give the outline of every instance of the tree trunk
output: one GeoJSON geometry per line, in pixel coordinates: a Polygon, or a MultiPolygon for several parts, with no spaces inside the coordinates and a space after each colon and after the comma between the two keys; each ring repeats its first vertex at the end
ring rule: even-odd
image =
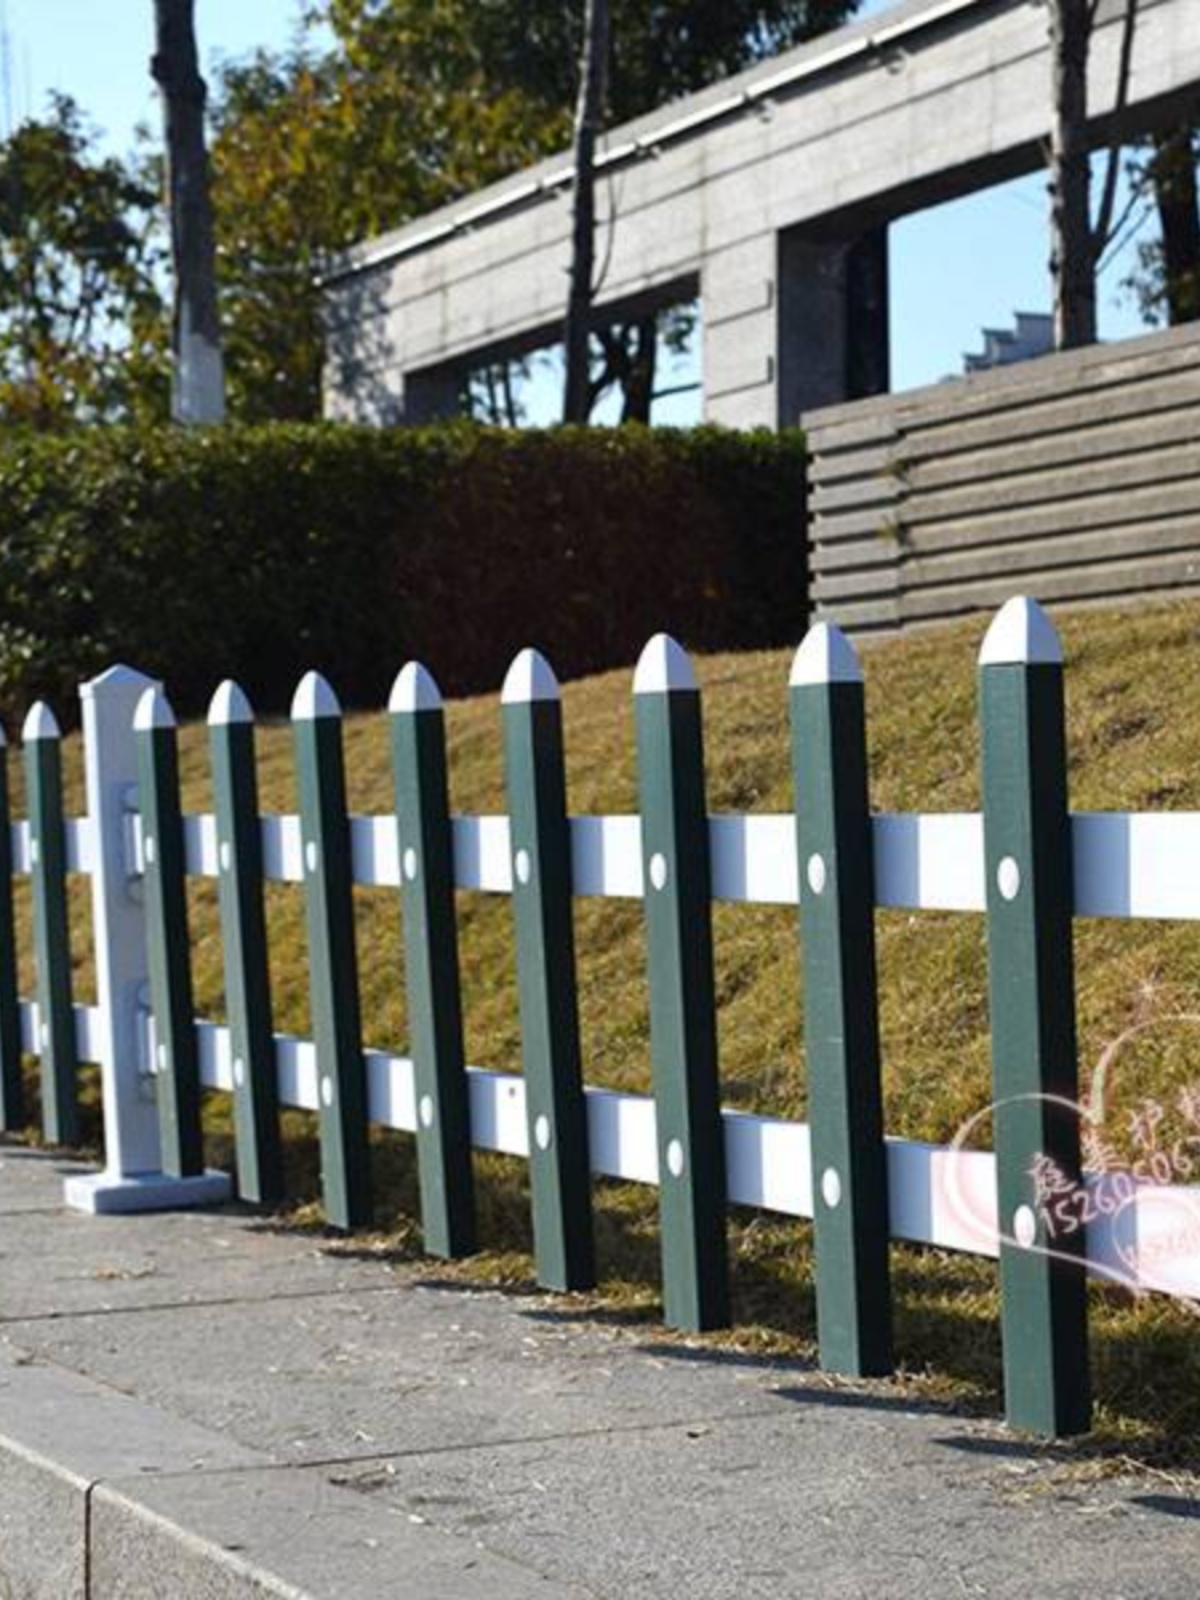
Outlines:
{"type": "Polygon", "coordinates": [[[511,360],[505,360],[502,365],[502,389],[504,412],[504,425],[511,429],[516,429],[520,423],[520,415],[513,384],[513,365],[511,360]]]}
{"type": "Polygon", "coordinates": [[[626,334],[632,346],[626,371],[622,379],[623,399],[622,422],[650,423],[656,377],[658,318],[652,315],[638,321],[626,334]]]}
{"type": "Polygon", "coordinates": [[[1055,346],[1063,350],[1093,343],[1097,335],[1094,242],[1090,218],[1090,166],[1087,129],[1087,68],[1091,29],[1090,0],[1050,0],[1053,89],[1051,140],[1051,271],[1054,283],[1055,346]]]}
{"type": "Polygon", "coordinates": [[[602,122],[608,52],[609,22],[609,0],[586,0],[584,38],[574,136],[574,158],[573,231],[569,297],[565,330],[566,366],[563,418],[568,424],[588,422],[589,337],[593,287],[595,246],[595,146],[602,122]]]}
{"type": "Polygon", "coordinates": [[[217,423],[225,418],[225,396],[215,269],[215,245],[204,124],[206,88],[199,70],[194,25],[194,0],[155,0],[156,47],[150,69],[163,97],[168,202],[174,282],[172,413],[176,421],[187,424],[217,423]]]}
{"type": "Polygon", "coordinates": [[[1196,155],[1191,127],[1184,127],[1169,137],[1158,137],[1150,171],[1161,225],[1164,286],[1169,322],[1173,325],[1200,319],[1200,195],[1197,184],[1196,155]]]}

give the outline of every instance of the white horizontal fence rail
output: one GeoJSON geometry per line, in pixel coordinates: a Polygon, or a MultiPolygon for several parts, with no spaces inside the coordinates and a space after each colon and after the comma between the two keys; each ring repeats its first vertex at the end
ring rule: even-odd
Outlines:
{"type": "MultiPolygon", "coordinates": [[[[86,1208],[120,1210],[224,1197],[229,1177],[203,1171],[198,1089],[234,1094],[241,1178],[247,1085],[268,1085],[271,1123],[279,1106],[319,1115],[324,1173],[337,1134],[347,1227],[370,1217],[365,1123],[416,1135],[421,1161],[432,1150],[460,1185],[471,1146],[530,1162],[536,1226],[567,1216],[547,1161],[561,1125],[538,1098],[572,1050],[570,1028],[547,989],[546,939],[573,963],[567,903],[588,895],[646,902],[654,1094],[581,1088],[576,1065],[570,1091],[588,1142],[573,1170],[659,1189],[665,1278],[684,1327],[715,1325],[725,1292],[696,1247],[724,1247],[723,1202],[816,1221],[820,1307],[848,1294],[834,1253],[839,1228],[1001,1259],[1001,1271],[1085,1271],[1132,1288],[1200,1298],[1200,1187],[1080,1170],[1077,1151],[1063,1156],[1084,1216],[1066,1241],[1015,1199],[1004,1161],[1027,1181],[1028,1130],[1014,1147],[1010,1104],[1069,1096],[1052,1072],[998,1086],[987,1124],[998,1152],[887,1137],[863,1119],[864,1085],[878,1078],[877,1047],[865,1036],[846,1042],[862,1003],[874,1007],[873,910],[985,913],[991,974],[1017,951],[1011,1013],[1054,1067],[1053,1034],[1074,1064],[1073,1014],[1036,989],[1041,927],[1027,912],[1033,890],[1055,916],[1060,957],[1072,917],[1200,920],[1200,813],[1073,813],[1036,810],[1015,780],[1012,750],[986,764],[982,813],[867,813],[860,674],[847,642],[822,624],[798,653],[791,686],[794,766],[829,764],[799,814],[709,815],[704,804],[698,695],[685,655],[670,641],[652,641],[637,672],[640,814],[566,817],[556,685],[546,663],[523,652],[504,687],[510,814],[448,815],[441,702],[429,675],[402,673],[389,708],[395,762],[411,801],[399,815],[346,815],[339,708],[328,686],[311,674],[297,695],[300,814],[261,815],[257,808],[251,711],[240,692],[221,691],[224,780],[215,789],[218,814],[180,814],[174,723],[163,694],[123,668],[84,690],[90,816],[64,819],[56,786],[57,728],[46,713],[30,717],[41,745],[32,819],[9,824],[12,873],[30,875],[42,913],[36,998],[8,1002],[24,1051],[40,1057],[60,1098],[78,1060],[102,1065],[109,1171],[71,1193],[86,1208]],[[807,970],[818,940],[806,938],[806,1015],[837,990],[824,1067],[808,1039],[809,1123],[753,1114],[690,1095],[716,1062],[704,1041],[713,994],[708,902],[796,907],[810,935],[818,912],[858,928],[855,959],[870,969],[846,988],[845,959],[807,970]],[[265,965],[267,932],[245,916],[266,881],[304,885],[311,966],[325,986],[310,1040],[273,1032],[268,997],[255,1001],[262,1070],[247,1071],[246,1000],[223,1023],[193,1018],[184,880],[187,875],[243,885],[236,939],[221,901],[226,958],[265,965]],[[530,996],[537,1005],[542,1078],[464,1066],[452,888],[542,900],[517,964],[527,1064],[530,996]],[[362,1046],[353,958],[350,885],[403,892],[410,1055],[362,1046]],[[98,1004],[70,1004],[67,922],[52,919],[65,871],[92,878],[98,1004]],[[467,1106],[451,1137],[432,1089],[464,1084],[467,1106]],[[873,1147],[878,1158],[874,1200],[854,1162],[873,1147]],[[1045,832],[1024,838],[1028,812],[1045,832]],[[235,803],[245,827],[231,839],[235,803]],[[193,1153],[181,1158],[190,1117],[193,1153]]],[[[1026,716],[1054,761],[1060,676],[1055,635],[1037,611],[1006,612],[984,674],[994,699],[983,717],[985,754],[1026,716]]],[[[1083,1336],[1047,1325],[1033,1340],[1035,1374],[1012,1418],[1050,1432],[1073,1426],[1060,1398],[1038,1388],[1052,1348],[1087,1363],[1083,1336]]],[[[1003,1286],[1006,1318],[1025,1291],[1003,1286]]],[[[573,1215],[590,1229],[587,1195],[573,1215]]],[[[1073,1007],[1073,978],[1057,983],[1073,1007]]]]}
{"type": "MultiPolygon", "coordinates": [[[[1200,920],[1200,812],[1156,813],[1073,813],[1074,913],[1081,917],[1200,920]]],[[[980,813],[879,813],[873,817],[875,904],[881,909],[975,912],[985,911],[983,821],[980,813]]],[[[710,865],[713,899],[733,903],[795,906],[800,901],[793,817],[790,813],[709,816],[710,865]]],[[[581,897],[644,898],[640,816],[598,815],[569,818],[574,895],[581,897]]],[[[453,817],[455,887],[508,895],[513,889],[509,820],[503,815],[462,815],[453,817]]],[[[402,884],[395,817],[357,815],[350,818],[353,877],[357,886],[397,888],[402,884]]],[[[273,881],[299,883],[304,879],[303,843],[298,815],[266,815],[260,820],[265,877],[273,881]]],[[[198,877],[217,878],[219,871],[216,819],[210,813],[184,817],[187,872],[198,877]]],[[[88,871],[86,822],[78,819],[67,825],[70,870],[88,871]]],[[[141,818],[130,814],[128,847],[133,872],[143,871],[141,818]]],[[[27,824],[13,824],[15,870],[28,872],[27,824]]]]}
{"type": "MultiPolygon", "coordinates": [[[[988,1150],[958,1149],[889,1136],[887,1148],[891,1235],[894,1239],[995,1258],[999,1250],[994,1155],[988,1150]]],[[[1097,1218],[1086,1229],[1088,1269],[1096,1278],[1119,1281],[1131,1289],[1200,1297],[1200,1187],[1141,1183],[1117,1225],[1097,1218]],[[1197,1243],[1190,1258],[1165,1248],[1190,1231],[1197,1243]]],[[[805,1220],[814,1216],[809,1127],[805,1123],[724,1108],[723,1119],[728,1202],[805,1220]]],[[[586,1087],[591,1171],[598,1177],[653,1186],[660,1181],[654,1100],[646,1095],[586,1087]]],[[[472,1143],[477,1150],[528,1159],[530,1151],[523,1078],[471,1065],[468,1070],[472,1143]]],[[[398,1132],[415,1133],[418,1117],[411,1058],[379,1048],[365,1048],[370,1122],[398,1132]]],[[[279,1102],[288,1108],[316,1112],[320,1105],[315,1042],[276,1033],[275,1046],[279,1102]]],[[[218,1022],[196,1020],[201,1082],[206,1089],[232,1093],[234,1086],[230,1030],[218,1022]]],[[[99,1006],[74,1006],[78,1057],[84,1063],[99,1060],[103,1021],[99,1006]]],[[[39,1018],[36,1002],[21,1002],[22,1048],[37,1055],[39,1018]]],[[[143,1071],[154,1077],[154,1019],[145,1011],[140,1032],[143,1071]]],[[[1105,1180],[1092,1175],[1088,1187],[1099,1192],[1105,1180]]]]}
{"type": "MultiPolygon", "coordinates": [[[[994,1154],[985,1150],[955,1149],[891,1137],[887,1141],[891,1234],[896,1239],[993,1257],[999,1251],[994,1154]]],[[[1200,1252],[1188,1263],[1173,1262],[1166,1278],[1154,1244],[1190,1226],[1200,1239],[1200,1189],[1142,1184],[1119,1229],[1099,1219],[1087,1231],[1088,1269],[1097,1277],[1120,1280],[1130,1287],[1200,1296],[1200,1252]],[[1149,1257],[1145,1271],[1138,1269],[1137,1246],[1149,1257]]],[[[798,1122],[727,1109],[723,1110],[727,1198],[734,1204],[810,1220],[814,1208],[808,1125],[798,1122]]],[[[655,1103],[647,1096],[587,1087],[590,1166],[595,1176],[647,1185],[659,1184],[655,1103]]],[[[469,1066],[472,1142],[476,1149],[528,1159],[530,1148],[522,1077],[469,1066]]],[[[401,1132],[416,1132],[417,1110],[411,1059],[377,1049],[365,1050],[370,1121],[401,1132]]],[[[276,1059],[281,1104],[315,1112],[319,1107],[316,1049],[311,1041],[276,1035],[276,1059]]],[[[217,1023],[198,1022],[202,1080],[207,1088],[231,1091],[233,1086],[229,1031],[217,1023]]]]}
{"type": "MultiPolygon", "coordinates": [[[[93,868],[92,833],[88,817],[64,819],[64,833],[66,852],[66,869],[72,873],[91,875],[93,868]]],[[[12,823],[10,828],[13,869],[16,874],[28,876],[32,869],[31,848],[31,826],[27,820],[21,819],[12,823]]]]}
{"type": "MultiPolygon", "coordinates": [[[[98,1063],[101,1058],[101,1041],[100,1032],[102,1024],[100,1007],[76,1003],[72,1009],[78,1060],[87,1063],[98,1063]]],[[[40,1052],[41,1013],[37,1001],[21,1000],[20,1009],[21,1047],[27,1054],[37,1056],[40,1052]]]]}

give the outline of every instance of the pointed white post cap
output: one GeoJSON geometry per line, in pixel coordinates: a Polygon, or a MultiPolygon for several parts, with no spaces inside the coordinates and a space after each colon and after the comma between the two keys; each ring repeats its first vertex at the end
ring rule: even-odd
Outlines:
{"type": "Polygon", "coordinates": [[[60,738],[60,727],[49,705],[42,701],[37,701],[29,709],[22,728],[22,739],[24,743],[56,739],[60,738]]]}
{"type": "Polygon", "coordinates": [[[146,731],[163,728],[174,728],[175,718],[167,698],[160,687],[156,686],[146,690],[139,700],[135,712],[133,725],[136,732],[146,731]]]}
{"type": "Polygon", "coordinates": [[[513,659],[504,681],[501,699],[504,704],[554,700],[559,699],[559,685],[552,668],[541,652],[534,648],[525,648],[513,659]]]}
{"type": "Polygon", "coordinates": [[[399,672],[393,684],[388,701],[389,713],[400,714],[440,710],[443,703],[441,694],[435,680],[429,671],[418,661],[410,661],[399,672]]]}
{"type": "Polygon", "coordinates": [[[291,705],[291,718],[298,721],[313,720],[340,716],[340,707],[337,697],[326,679],[317,671],[309,671],[302,678],[295,692],[291,705]]]}
{"type": "Polygon", "coordinates": [[[832,623],[819,622],[809,629],[794,655],[789,680],[791,686],[818,685],[839,682],[862,682],[861,666],[853,646],[842,630],[832,623]]]}
{"type": "Polygon", "coordinates": [[[690,659],[679,643],[668,634],[660,633],[652,638],[643,649],[635,671],[633,690],[635,695],[681,691],[695,691],[697,685],[690,659]]]}
{"type": "Polygon", "coordinates": [[[91,694],[98,690],[105,691],[121,688],[126,690],[143,689],[159,681],[123,663],[117,663],[81,685],[80,693],[84,695],[91,694]]]}
{"type": "Polygon", "coordinates": [[[1053,624],[1035,599],[1018,595],[1005,602],[993,620],[984,638],[979,657],[980,666],[1007,664],[1062,663],[1063,657],[1061,642],[1053,624]]]}
{"type": "Polygon", "coordinates": [[[254,718],[250,702],[240,686],[233,679],[226,679],[218,686],[211,699],[207,716],[208,725],[219,726],[253,723],[254,718]]]}

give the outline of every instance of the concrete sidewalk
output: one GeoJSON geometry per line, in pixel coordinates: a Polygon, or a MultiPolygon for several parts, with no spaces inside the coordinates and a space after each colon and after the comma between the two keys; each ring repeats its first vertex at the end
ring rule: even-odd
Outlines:
{"type": "Polygon", "coordinates": [[[465,1600],[614,1600],[976,1596],[1184,1597],[1195,1594],[1200,1505],[1148,1479],[1086,1481],[1001,1430],[882,1395],[827,1388],[810,1370],[661,1340],[652,1328],[615,1329],[573,1320],[568,1301],[437,1288],[424,1272],[346,1256],[237,1212],[102,1219],[61,1211],[62,1160],[0,1147],[0,1598],[130,1597],[181,1600],[267,1595],[465,1600]]]}

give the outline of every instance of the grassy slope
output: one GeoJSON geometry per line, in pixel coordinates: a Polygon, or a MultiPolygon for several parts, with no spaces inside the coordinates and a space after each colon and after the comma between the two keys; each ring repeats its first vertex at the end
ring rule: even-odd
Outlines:
{"type": "MultiPolygon", "coordinates": [[[[1200,809],[1200,602],[1065,615],[1073,804],[1079,809],[1200,809]]],[[[990,1099],[982,919],[974,916],[886,913],[879,920],[887,1131],[942,1142],[990,1099]]],[[[1178,1014],[1199,1011],[1200,931],[1195,925],[1080,923],[1077,944],[1082,1079],[1115,1046],[1120,1054],[1107,1130],[1128,1148],[1128,1117],[1146,1093],[1167,1100],[1200,1077],[1200,1032],[1178,1014]]],[[[981,622],[865,651],[873,805],[886,810],[973,810],[978,804],[974,663],[981,622]]],[[[721,906],[715,915],[724,1096],[728,1105],[801,1116],[805,1097],[795,921],[791,911],[721,906]]],[[[1118,1292],[1097,1290],[1094,1326],[1103,1441],[1108,1448],[1175,1462],[1200,1456],[1200,1330],[1187,1310],[1156,1297],[1135,1303],[1118,1292]]],[[[898,1346],[907,1374],[928,1390],[996,1406],[999,1361],[993,1267],[983,1262],[897,1246],[898,1346]]],[[[715,812],[789,809],[785,652],[713,657],[698,663],[705,699],[710,806],[715,812]]],[[[649,1084],[647,1014],[639,907],[623,902],[580,902],[578,923],[583,1037],[588,1082],[641,1090],[649,1084]]],[[[733,1229],[740,1341],[760,1348],[806,1350],[813,1326],[806,1227],[740,1214],[733,1229]]],[[[635,809],[629,672],[617,672],[566,687],[564,698],[571,810],[578,812],[635,809]]],[[[460,903],[469,1059],[480,1064],[519,1071],[519,1039],[507,899],[463,894],[460,903]]],[[[630,1316],[656,1314],[656,1240],[652,1194],[603,1185],[598,1196],[604,1299],[630,1316]]],[[[398,909],[392,893],[361,894],[360,953],[366,1034],[372,1044],[405,1039],[398,909]]],[[[504,810],[497,698],[457,703],[449,708],[453,805],[464,812],[504,810]]],[[[466,1270],[513,1282],[529,1278],[522,1164],[481,1157],[486,1255],[466,1270]]],[[[272,889],[272,964],[278,1028],[307,1031],[303,926],[297,890],[272,889]]],[[[391,798],[384,717],[364,715],[347,723],[347,760],[353,810],[385,811],[391,798]]],[[[382,1239],[403,1254],[416,1246],[408,1140],[381,1135],[378,1152],[382,1239]]],[[[221,981],[212,889],[194,890],[197,989],[201,1014],[221,1015],[221,981]]],[[[294,809],[290,730],[278,723],[260,733],[262,804],[268,811],[294,809]]],[[[209,805],[204,729],[182,732],[185,801],[192,810],[209,805]]],[[[315,1165],[309,1120],[290,1117],[299,1193],[314,1193],[315,1165]]],[[[69,790],[79,805],[78,747],[68,749],[69,790]]],[[[79,981],[87,989],[86,929],[79,927],[79,981]]],[[[222,1107],[214,1108],[214,1140],[224,1142],[222,1107]]]]}

